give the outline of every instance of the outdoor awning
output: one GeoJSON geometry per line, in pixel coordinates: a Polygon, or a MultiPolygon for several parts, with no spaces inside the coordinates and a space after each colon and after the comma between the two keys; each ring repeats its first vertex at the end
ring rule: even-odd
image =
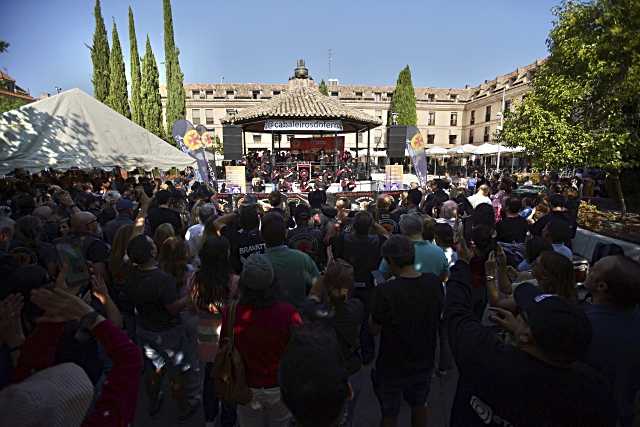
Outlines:
{"type": "Polygon", "coordinates": [[[139,167],[149,171],[156,167],[165,171],[173,167],[183,168],[196,164],[194,159],[118,113],[79,89],[72,89],[59,94],[4,113],[0,117],[0,173],[5,174],[19,168],[35,172],[48,168],[67,169],[73,167],[110,169],[117,166],[130,170],[139,167]]]}

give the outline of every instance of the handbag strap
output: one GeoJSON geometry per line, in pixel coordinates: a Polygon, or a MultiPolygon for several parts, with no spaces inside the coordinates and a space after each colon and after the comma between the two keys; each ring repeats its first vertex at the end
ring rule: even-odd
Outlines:
{"type": "Polygon", "coordinates": [[[227,326],[227,336],[230,341],[231,348],[235,347],[234,346],[234,329],[236,317],[237,305],[237,300],[233,300],[229,307],[229,314],[227,326]]]}

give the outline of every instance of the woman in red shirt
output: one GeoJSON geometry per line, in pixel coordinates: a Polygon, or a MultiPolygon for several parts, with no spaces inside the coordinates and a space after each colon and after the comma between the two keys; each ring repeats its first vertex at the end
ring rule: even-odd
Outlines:
{"type": "MultiPolygon", "coordinates": [[[[274,272],[269,260],[264,254],[252,254],[244,263],[239,282],[240,296],[234,328],[234,343],[244,361],[247,381],[253,395],[252,401],[246,405],[238,405],[239,424],[245,427],[261,426],[288,427],[291,416],[287,408],[281,400],[278,379],[278,370],[281,358],[289,341],[292,327],[302,324],[301,316],[292,305],[277,300],[277,287],[274,281],[274,272]]],[[[228,314],[225,307],[222,323],[222,331],[226,331],[228,314]]]]}

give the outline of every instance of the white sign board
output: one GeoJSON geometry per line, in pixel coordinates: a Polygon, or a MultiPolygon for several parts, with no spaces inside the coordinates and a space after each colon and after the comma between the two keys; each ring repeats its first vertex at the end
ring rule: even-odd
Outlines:
{"type": "Polygon", "coordinates": [[[342,122],[339,120],[291,120],[289,119],[277,120],[270,119],[266,120],[264,130],[267,131],[309,131],[332,132],[342,132],[343,130],[342,122]]]}

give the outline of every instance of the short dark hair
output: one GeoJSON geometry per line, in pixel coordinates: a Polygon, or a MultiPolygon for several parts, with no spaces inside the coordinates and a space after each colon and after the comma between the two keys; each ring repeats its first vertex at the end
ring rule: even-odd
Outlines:
{"type": "Polygon", "coordinates": [[[167,190],[159,190],[155,195],[155,199],[158,205],[162,205],[168,203],[171,197],[171,193],[167,190]]]}
{"type": "Polygon", "coordinates": [[[530,264],[536,260],[540,255],[543,251],[549,251],[553,250],[552,245],[540,236],[535,236],[526,242],[525,249],[525,258],[528,262],[530,264]]]}
{"type": "Polygon", "coordinates": [[[615,263],[608,269],[604,273],[602,279],[607,285],[607,294],[615,305],[626,308],[630,308],[640,304],[640,285],[638,281],[640,274],[640,263],[625,255],[614,255],[615,263]]]}
{"type": "Polygon", "coordinates": [[[399,267],[406,267],[414,264],[415,260],[415,247],[413,242],[407,237],[403,235],[393,235],[382,245],[382,254],[388,261],[390,263],[392,262],[399,267]]]}
{"type": "Polygon", "coordinates": [[[492,205],[486,203],[482,203],[473,208],[472,218],[474,226],[485,225],[493,228],[495,225],[495,213],[492,205]]]}
{"type": "Polygon", "coordinates": [[[433,241],[435,237],[435,224],[436,224],[435,220],[431,217],[426,216],[424,219],[422,230],[422,238],[427,241],[433,241]]]}
{"type": "Polygon", "coordinates": [[[513,197],[507,200],[506,205],[506,209],[508,213],[515,214],[519,213],[522,209],[523,204],[521,200],[517,198],[513,197]]]}
{"type": "Polygon", "coordinates": [[[269,204],[273,207],[281,207],[283,199],[282,194],[277,191],[273,191],[269,194],[268,198],[269,204]]]}
{"type": "Polygon", "coordinates": [[[270,212],[264,216],[262,220],[261,235],[267,246],[273,247],[274,246],[278,246],[284,244],[286,237],[286,231],[287,229],[285,219],[278,213],[270,212]]]}
{"type": "Polygon", "coordinates": [[[436,242],[439,246],[451,247],[454,243],[454,235],[453,228],[447,223],[436,223],[434,229],[435,238],[436,242]]]}
{"type": "Polygon", "coordinates": [[[414,205],[418,206],[422,201],[423,194],[420,190],[416,188],[417,189],[412,189],[408,191],[407,196],[407,200],[414,205]]]}
{"type": "Polygon", "coordinates": [[[127,249],[127,254],[132,263],[141,265],[149,261],[153,258],[153,240],[145,234],[135,236],[128,244],[127,249]]]}
{"type": "Polygon", "coordinates": [[[281,395],[283,401],[294,417],[298,425],[305,427],[324,427],[336,425],[342,415],[349,396],[348,374],[344,363],[336,336],[332,329],[321,322],[309,322],[301,326],[294,331],[281,360],[279,372],[279,382],[281,395]]]}
{"type": "Polygon", "coordinates": [[[549,198],[549,204],[551,208],[562,207],[562,208],[566,207],[566,202],[565,197],[559,194],[552,194],[549,198]]]}
{"type": "Polygon", "coordinates": [[[365,211],[360,211],[355,215],[353,223],[353,229],[357,235],[368,235],[371,227],[373,223],[373,217],[369,212],[365,211]]]}
{"type": "Polygon", "coordinates": [[[552,241],[552,243],[564,243],[570,239],[571,233],[570,226],[568,222],[561,220],[552,220],[546,226],[548,234],[552,241]]]}
{"type": "Polygon", "coordinates": [[[252,230],[258,227],[260,223],[260,218],[258,212],[257,205],[250,204],[252,205],[244,205],[240,206],[238,210],[240,227],[248,230],[252,230]]]}

